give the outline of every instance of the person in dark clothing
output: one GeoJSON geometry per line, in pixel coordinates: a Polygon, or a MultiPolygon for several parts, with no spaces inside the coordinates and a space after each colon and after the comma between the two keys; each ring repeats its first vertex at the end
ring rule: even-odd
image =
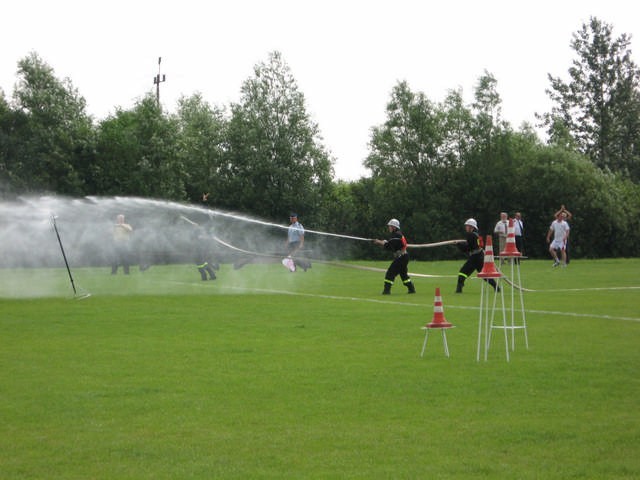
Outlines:
{"type": "Polygon", "coordinates": [[[194,244],[195,263],[203,281],[210,280],[214,280],[217,278],[215,272],[220,266],[212,260],[211,238],[203,228],[199,226],[195,228],[193,236],[194,244]]]}
{"type": "Polygon", "coordinates": [[[408,270],[409,256],[407,252],[407,242],[404,236],[400,230],[400,222],[396,219],[392,219],[387,224],[388,230],[391,235],[388,240],[375,239],[374,242],[393,253],[394,259],[385,273],[384,288],[382,294],[387,295],[391,293],[391,288],[395,279],[399,274],[403,284],[407,287],[409,295],[416,293],[414,285],[408,274],[408,270]]]}
{"type": "MultiPolygon", "coordinates": [[[[465,240],[459,243],[458,246],[468,257],[466,261],[460,269],[458,275],[458,279],[456,293],[462,293],[465,281],[474,271],[481,272],[484,265],[484,253],[482,240],[478,232],[478,227],[475,219],[470,218],[464,222],[465,230],[465,240]]],[[[495,290],[497,285],[494,279],[485,279],[495,290]]]]}

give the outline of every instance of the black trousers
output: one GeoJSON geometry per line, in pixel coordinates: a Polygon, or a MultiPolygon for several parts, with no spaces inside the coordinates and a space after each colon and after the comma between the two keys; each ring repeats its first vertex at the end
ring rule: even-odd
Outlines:
{"type": "MultiPolygon", "coordinates": [[[[311,262],[307,260],[302,259],[294,257],[292,257],[295,265],[300,267],[304,269],[305,270],[311,266],[311,262]]],[[[287,244],[287,255],[291,255],[291,253],[297,249],[299,245],[299,242],[291,242],[287,244]]]]}
{"type": "Polygon", "coordinates": [[[474,271],[481,272],[484,265],[484,254],[483,252],[477,253],[470,256],[460,269],[459,272],[460,276],[465,279],[471,275],[474,271]]]}
{"type": "Polygon", "coordinates": [[[394,279],[399,275],[404,283],[405,282],[410,279],[408,272],[409,255],[406,253],[394,259],[388,268],[385,275],[385,280],[388,283],[393,283],[394,279]]]}
{"type": "Polygon", "coordinates": [[[517,249],[520,253],[524,255],[524,240],[522,236],[515,236],[515,244],[517,249]]]}

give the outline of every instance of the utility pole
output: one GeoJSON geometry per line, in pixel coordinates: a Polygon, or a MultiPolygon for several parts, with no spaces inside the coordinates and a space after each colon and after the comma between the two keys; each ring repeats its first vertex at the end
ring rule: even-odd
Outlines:
{"type": "Polygon", "coordinates": [[[160,71],[161,57],[158,57],[158,73],[154,78],[154,83],[156,86],[156,91],[157,105],[159,109],[160,107],[160,83],[166,81],[166,75],[163,74],[161,79],[160,71]]]}

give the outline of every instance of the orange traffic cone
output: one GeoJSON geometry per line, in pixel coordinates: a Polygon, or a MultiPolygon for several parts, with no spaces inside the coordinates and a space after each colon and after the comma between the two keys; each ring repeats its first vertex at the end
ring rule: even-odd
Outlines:
{"type": "Polygon", "coordinates": [[[501,278],[502,274],[495,268],[492,240],[492,235],[487,235],[486,238],[485,252],[484,263],[482,271],[478,273],[478,278],[501,278]]]}
{"type": "Polygon", "coordinates": [[[440,288],[436,287],[435,293],[434,308],[434,315],[431,323],[427,324],[425,328],[448,328],[453,327],[451,323],[447,322],[444,316],[442,298],[440,294],[440,288]]]}
{"type": "Polygon", "coordinates": [[[514,223],[513,219],[509,219],[508,230],[505,248],[500,254],[501,257],[518,257],[522,255],[517,249],[515,241],[515,230],[514,223]]]}

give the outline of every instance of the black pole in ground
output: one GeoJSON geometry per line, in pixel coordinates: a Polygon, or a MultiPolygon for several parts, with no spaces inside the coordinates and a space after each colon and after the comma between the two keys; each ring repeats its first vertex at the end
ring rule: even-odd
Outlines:
{"type": "Polygon", "coordinates": [[[51,217],[53,225],[58,241],[64,261],[69,277],[74,294],[75,295],[77,294],[76,289],[70,268],[67,259],[63,246],[57,227],[56,218],[53,214],[51,217]]]}

